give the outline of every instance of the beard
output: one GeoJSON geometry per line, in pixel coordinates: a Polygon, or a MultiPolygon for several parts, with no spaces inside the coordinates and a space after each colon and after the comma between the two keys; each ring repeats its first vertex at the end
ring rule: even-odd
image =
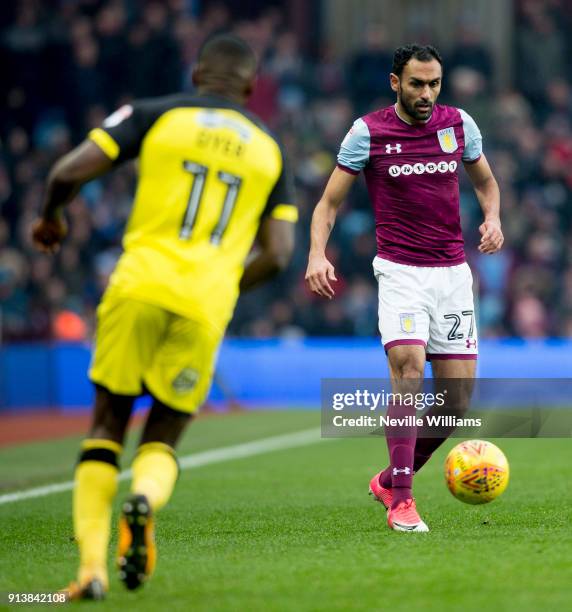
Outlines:
{"type": "Polygon", "coordinates": [[[401,92],[399,92],[399,101],[401,105],[405,110],[409,116],[418,121],[427,121],[431,116],[433,111],[434,103],[432,102],[427,102],[428,110],[422,111],[417,108],[418,103],[412,104],[407,101],[403,96],[401,92]]]}

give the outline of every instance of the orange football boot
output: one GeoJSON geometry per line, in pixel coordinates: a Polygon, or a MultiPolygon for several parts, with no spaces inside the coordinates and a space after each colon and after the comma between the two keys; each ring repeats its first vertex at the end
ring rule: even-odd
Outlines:
{"type": "Polygon", "coordinates": [[[119,535],[117,560],[119,571],[119,578],[129,590],[137,589],[152,575],[156,562],[156,551],[153,514],[146,496],[133,494],[123,503],[119,524],[119,535]]]}

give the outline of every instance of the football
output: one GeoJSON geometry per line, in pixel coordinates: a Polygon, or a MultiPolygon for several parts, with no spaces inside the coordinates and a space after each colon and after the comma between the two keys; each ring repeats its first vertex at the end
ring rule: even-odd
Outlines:
{"type": "Polygon", "coordinates": [[[469,440],[456,445],[449,453],[445,462],[445,476],[447,485],[451,493],[458,499],[463,502],[474,505],[487,503],[495,499],[506,490],[509,480],[509,466],[505,455],[497,446],[489,442],[480,440],[469,440]]]}

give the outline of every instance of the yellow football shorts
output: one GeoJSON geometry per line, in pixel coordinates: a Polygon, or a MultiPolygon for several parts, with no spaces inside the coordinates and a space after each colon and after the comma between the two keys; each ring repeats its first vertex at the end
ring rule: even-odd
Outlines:
{"type": "Polygon", "coordinates": [[[117,295],[108,290],[97,310],[97,325],[94,354],[89,374],[90,379],[114,393],[124,395],[140,395],[145,390],[170,408],[186,412],[195,412],[204,401],[210,388],[218,350],[222,337],[220,333],[206,325],[172,313],[153,305],[117,295]]]}

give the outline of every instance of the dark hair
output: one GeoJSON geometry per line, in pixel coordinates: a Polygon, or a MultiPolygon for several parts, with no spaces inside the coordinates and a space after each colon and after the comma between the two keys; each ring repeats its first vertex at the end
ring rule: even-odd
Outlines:
{"type": "Polygon", "coordinates": [[[424,62],[428,62],[435,59],[442,65],[442,58],[438,50],[434,47],[430,45],[421,45],[413,43],[399,47],[395,50],[393,59],[392,72],[398,76],[402,74],[403,70],[406,65],[412,58],[424,62]]]}
{"type": "Polygon", "coordinates": [[[257,61],[253,50],[244,40],[235,35],[228,33],[217,33],[207,38],[199,50],[198,61],[211,64],[223,64],[231,68],[237,66],[248,66],[255,70],[257,61]]]}

